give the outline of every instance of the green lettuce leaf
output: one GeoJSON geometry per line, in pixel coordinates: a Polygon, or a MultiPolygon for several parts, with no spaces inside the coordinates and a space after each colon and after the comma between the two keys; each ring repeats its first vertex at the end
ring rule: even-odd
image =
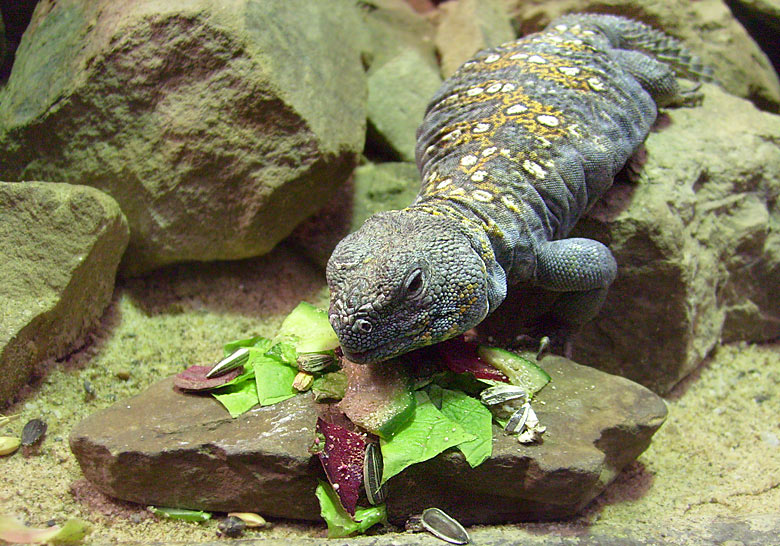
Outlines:
{"type": "Polygon", "coordinates": [[[225,358],[241,347],[254,347],[263,352],[265,352],[270,349],[272,342],[268,339],[261,336],[256,336],[249,338],[236,340],[226,343],[223,347],[225,358]]]}
{"type": "Polygon", "coordinates": [[[449,448],[468,441],[475,440],[476,436],[468,432],[458,423],[449,419],[435,407],[426,392],[416,391],[417,404],[412,417],[391,437],[387,439],[380,439],[380,443],[384,464],[382,483],[411,465],[428,460],[449,448]]]}
{"type": "Polygon", "coordinates": [[[453,421],[458,423],[469,433],[474,435],[475,439],[458,444],[457,448],[463,453],[467,461],[472,468],[477,466],[489,458],[492,453],[492,414],[480,401],[460,391],[445,389],[439,389],[441,393],[441,411],[444,416],[453,421]]]}
{"type": "Polygon", "coordinates": [[[270,405],[290,398],[298,394],[292,385],[298,369],[282,362],[280,358],[252,350],[247,365],[254,369],[258,401],[263,406],[270,405]]]}
{"type": "Polygon", "coordinates": [[[321,515],[328,525],[328,538],[339,538],[348,536],[354,533],[363,533],[372,526],[386,520],[386,508],[384,504],[367,508],[357,508],[353,519],[342,506],[337,495],[329,483],[319,480],[315,493],[320,503],[321,515]]]}
{"type": "Polygon", "coordinates": [[[218,390],[220,391],[211,393],[227,410],[234,419],[259,403],[256,383],[253,379],[254,373],[250,374],[248,373],[241,376],[218,390]],[[242,382],[236,383],[237,380],[242,377],[246,378],[242,382]]]}

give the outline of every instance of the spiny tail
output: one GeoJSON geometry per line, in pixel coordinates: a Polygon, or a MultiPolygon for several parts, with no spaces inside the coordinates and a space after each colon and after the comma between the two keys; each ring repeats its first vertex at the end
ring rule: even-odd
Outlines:
{"type": "Polygon", "coordinates": [[[661,31],[641,22],[618,16],[595,14],[578,14],[563,17],[554,23],[567,18],[570,23],[578,22],[582,25],[593,25],[605,34],[616,48],[636,50],[645,53],[670,67],[677,76],[694,80],[711,82],[715,80],[712,68],[704,64],[699,57],[694,54],[678,40],[661,31]]]}

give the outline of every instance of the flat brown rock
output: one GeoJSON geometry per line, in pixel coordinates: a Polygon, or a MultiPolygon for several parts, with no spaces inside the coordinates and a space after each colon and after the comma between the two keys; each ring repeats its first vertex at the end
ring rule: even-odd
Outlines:
{"type": "MultiPolygon", "coordinates": [[[[313,490],[324,474],[316,458],[308,453],[318,415],[311,395],[301,395],[272,406],[257,408],[234,420],[212,397],[189,395],[174,391],[170,377],[131,399],[96,413],[79,424],[72,433],[69,441],[86,477],[106,494],[140,503],[220,511],[255,511],[267,516],[319,520],[319,509],[313,490]]],[[[429,506],[438,506],[465,523],[476,523],[564,517],[575,514],[606,487],[619,472],[648,446],[652,434],[661,426],[667,412],[664,402],[650,391],[634,383],[551,355],[542,362],[553,382],[539,393],[534,408],[547,429],[542,444],[525,446],[494,428],[494,456],[476,469],[470,469],[460,453],[451,450],[430,461],[413,466],[391,479],[388,505],[389,519],[398,524],[429,506]]]]}

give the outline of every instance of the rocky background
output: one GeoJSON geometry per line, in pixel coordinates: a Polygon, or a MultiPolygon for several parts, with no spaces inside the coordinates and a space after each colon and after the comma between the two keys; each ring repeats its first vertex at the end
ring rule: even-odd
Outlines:
{"type": "MultiPolygon", "coordinates": [[[[626,171],[576,232],[608,243],[621,271],[600,314],[578,337],[573,360],[638,382],[660,394],[668,393],[723,343],[771,341],[780,337],[780,88],[780,5],[777,1],[465,0],[349,0],[264,2],[247,0],[125,1],[42,0],[2,2],[0,97],[0,280],[0,402],[26,404],[53,361],[108,365],[102,343],[113,335],[138,335],[120,325],[136,312],[163,319],[158,338],[189,345],[190,358],[209,359],[192,351],[209,340],[213,347],[243,329],[257,327],[251,314],[266,316],[269,331],[300,298],[324,302],[322,266],[336,242],[375,211],[406,206],[416,194],[419,181],[413,161],[414,134],[428,100],[439,84],[475,51],[542,28],[557,15],[577,10],[631,15],[681,38],[713,68],[721,86],[705,85],[703,106],[666,111],[647,141],[645,162],[626,171]],[[207,308],[229,318],[233,328],[212,326],[215,338],[195,340],[170,329],[180,313],[192,329],[207,308]]],[[[519,292],[484,326],[482,333],[509,342],[529,319],[528,307],[544,308],[545,295],[519,292]]],[[[642,450],[664,413],[654,409],[643,416],[611,415],[582,437],[588,446],[606,430],[631,429],[642,450]]],[[[612,465],[607,440],[579,477],[589,483],[571,503],[579,509],[631,460],[612,465]]],[[[136,346],[131,360],[124,352],[113,356],[125,368],[144,363],[152,378],[125,386],[114,397],[138,393],[149,383],[181,368],[181,358],[150,364],[136,346]]],[[[766,395],[776,403],[777,377],[766,395]]]]}

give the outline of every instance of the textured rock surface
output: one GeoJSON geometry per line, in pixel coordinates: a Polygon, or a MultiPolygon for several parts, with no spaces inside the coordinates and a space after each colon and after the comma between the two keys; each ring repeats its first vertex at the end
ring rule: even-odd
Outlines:
{"type": "Polygon", "coordinates": [[[289,239],[291,243],[300,248],[315,262],[324,268],[332,251],[341,239],[349,233],[359,228],[368,217],[377,212],[402,208],[410,204],[419,191],[420,184],[419,173],[414,163],[389,162],[378,164],[368,163],[355,169],[351,182],[341,187],[323,209],[296,229],[289,239]]]}
{"type": "Polygon", "coordinates": [[[130,274],[175,261],[242,258],[267,252],[300,221],[315,211],[348,176],[364,143],[366,85],[355,31],[360,24],[354,5],[346,0],[281,2],[189,0],[174,3],[140,0],[128,3],[42,0],[17,52],[13,73],[0,96],[0,176],[10,180],[35,178],[92,185],[114,196],[129,220],[132,234],[124,265],[130,274]]]}
{"type": "Polygon", "coordinates": [[[441,60],[441,73],[446,78],[453,74],[458,67],[481,49],[498,45],[516,38],[504,0],[457,0],[444,3],[440,6],[439,20],[436,33],[436,45],[439,51],[441,60]]]}
{"type": "Polygon", "coordinates": [[[128,241],[128,227],[116,202],[105,194],[89,187],[40,182],[6,183],[0,184],[0,331],[0,404],[10,398],[18,388],[26,382],[33,367],[46,358],[63,356],[80,344],[88,330],[94,327],[111,298],[117,266],[128,241]]]}
{"type": "Polygon", "coordinates": [[[371,0],[358,2],[364,30],[361,35],[364,65],[368,68],[379,66],[410,49],[415,50],[432,67],[438,67],[434,39],[435,29],[433,24],[425,17],[418,13],[410,3],[405,0],[371,0]]]}
{"type": "Polygon", "coordinates": [[[437,67],[433,66],[414,49],[409,48],[392,59],[370,71],[368,77],[368,104],[369,138],[375,139],[372,145],[374,149],[387,149],[393,157],[406,161],[414,162],[417,127],[421,124],[428,102],[439,87],[442,81],[437,67]]]}
{"type": "MultiPolygon", "coordinates": [[[[574,359],[632,379],[659,392],[665,392],[696,367],[719,341],[764,341],[780,336],[780,211],[777,206],[780,185],[780,117],[759,111],[748,102],[708,85],[703,107],[669,110],[667,127],[651,134],[646,143],[647,161],[640,169],[636,185],[626,181],[616,184],[572,233],[606,242],[618,261],[619,272],[599,316],[583,328],[574,345],[574,359]]],[[[530,306],[526,295],[518,295],[497,311],[489,326],[513,336],[518,324],[512,320],[530,306]]]]}
{"type": "Polygon", "coordinates": [[[780,81],[769,60],[734,17],[722,0],[703,0],[695,2],[683,0],[506,0],[509,10],[520,24],[522,35],[539,30],[556,17],[564,13],[580,11],[611,13],[638,18],[682,40],[709,65],[715,69],[716,78],[729,92],[751,100],[762,109],[780,112],[780,81]]]}
{"type": "MultiPolygon", "coordinates": [[[[69,442],[85,476],[103,491],[116,497],[141,503],[218,510],[254,510],[264,515],[316,520],[320,511],[313,493],[322,471],[316,458],[308,454],[317,415],[308,393],[276,405],[255,409],[233,421],[213,398],[185,395],[173,390],[170,377],[140,395],[88,417],[73,430],[69,442]]],[[[554,381],[538,395],[537,414],[548,430],[541,445],[523,446],[496,430],[494,436],[494,457],[476,469],[470,469],[460,453],[445,453],[432,461],[406,470],[391,480],[390,518],[397,523],[429,504],[440,506],[464,522],[511,520],[572,515],[606,487],[616,474],[646,448],[652,435],[667,415],[664,402],[650,391],[626,380],[554,356],[542,362],[554,381]]]]}

